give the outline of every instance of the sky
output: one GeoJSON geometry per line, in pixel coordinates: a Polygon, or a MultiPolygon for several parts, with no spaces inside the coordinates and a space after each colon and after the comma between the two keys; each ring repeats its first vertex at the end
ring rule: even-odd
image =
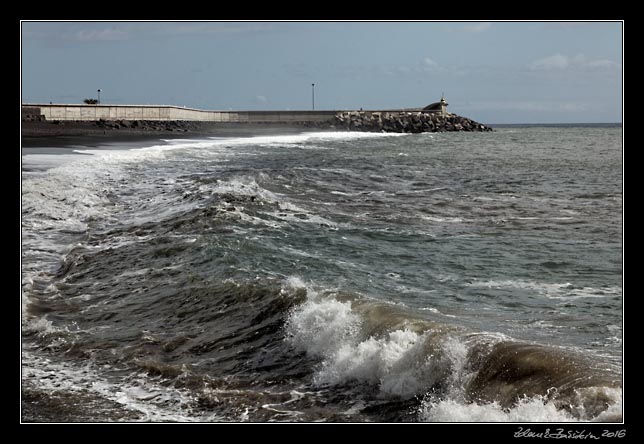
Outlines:
{"type": "Polygon", "coordinates": [[[23,103],[81,103],[86,98],[97,98],[99,88],[102,104],[161,104],[213,110],[305,110],[313,108],[321,110],[414,108],[425,106],[445,96],[451,112],[485,123],[579,123],[622,122],[623,94],[623,22],[263,22],[21,22],[21,87],[23,103]]]}

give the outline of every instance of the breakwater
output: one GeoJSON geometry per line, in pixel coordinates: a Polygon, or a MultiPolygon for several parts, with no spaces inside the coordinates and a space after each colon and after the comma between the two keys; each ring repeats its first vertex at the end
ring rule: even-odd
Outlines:
{"type": "Polygon", "coordinates": [[[368,131],[377,131],[407,133],[461,131],[493,131],[491,128],[468,118],[452,114],[446,114],[418,111],[387,111],[383,112],[365,111],[352,111],[337,114],[335,120],[337,125],[349,130],[368,131]]]}
{"type": "Polygon", "coordinates": [[[159,105],[106,105],[22,104],[22,121],[27,122],[92,122],[102,130],[123,128],[145,130],[189,131],[193,123],[206,122],[215,123],[289,124],[319,127],[339,128],[355,131],[368,131],[410,133],[456,131],[491,131],[491,128],[468,118],[449,113],[416,109],[409,110],[349,111],[332,110],[328,111],[212,111],[173,106],[159,105]]]}

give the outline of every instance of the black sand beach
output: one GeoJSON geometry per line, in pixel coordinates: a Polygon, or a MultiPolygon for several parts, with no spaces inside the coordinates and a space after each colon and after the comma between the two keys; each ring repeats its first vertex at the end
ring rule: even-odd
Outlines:
{"type": "Polygon", "coordinates": [[[21,139],[23,148],[61,148],[77,146],[101,146],[115,142],[139,142],[162,138],[166,139],[202,136],[209,137],[239,137],[259,135],[294,134],[315,129],[316,131],[334,128],[329,125],[317,125],[309,123],[302,124],[258,123],[224,123],[173,121],[161,122],[155,122],[154,126],[148,125],[133,126],[131,122],[125,121],[125,125],[114,128],[103,128],[97,122],[67,121],[50,122],[46,121],[23,121],[21,127],[21,139]]]}

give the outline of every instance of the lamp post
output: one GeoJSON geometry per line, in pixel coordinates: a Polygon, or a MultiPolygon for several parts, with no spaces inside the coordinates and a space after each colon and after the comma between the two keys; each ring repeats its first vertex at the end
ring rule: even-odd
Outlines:
{"type": "Polygon", "coordinates": [[[98,99],[97,103],[100,104],[100,97],[101,89],[99,89],[97,90],[98,94],[98,99]]]}
{"type": "Polygon", "coordinates": [[[312,85],[312,110],[315,110],[315,97],[314,88],[315,84],[313,82],[312,85]]]}

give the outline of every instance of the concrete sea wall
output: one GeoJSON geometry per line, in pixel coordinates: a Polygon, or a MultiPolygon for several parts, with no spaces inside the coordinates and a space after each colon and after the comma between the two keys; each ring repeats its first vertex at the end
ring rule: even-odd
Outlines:
{"type": "Polygon", "coordinates": [[[175,106],[137,105],[116,105],[44,104],[24,104],[22,110],[29,109],[29,115],[33,115],[39,109],[39,113],[48,121],[88,121],[113,120],[183,121],[222,122],[236,123],[240,122],[261,123],[282,122],[286,123],[309,122],[322,122],[331,120],[336,116],[337,111],[209,111],[175,106]]]}

